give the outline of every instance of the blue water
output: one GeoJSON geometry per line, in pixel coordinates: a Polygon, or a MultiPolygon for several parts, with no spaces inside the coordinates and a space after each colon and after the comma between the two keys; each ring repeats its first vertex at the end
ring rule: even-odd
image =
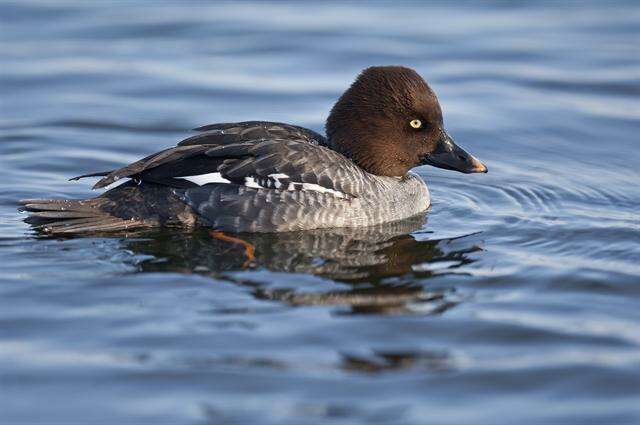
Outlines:
{"type": "Polygon", "coordinates": [[[0,8],[0,424],[114,424],[118,423],[403,424],[640,424],[640,103],[640,5],[635,1],[424,3],[346,3],[62,2],[4,1],[0,8]],[[18,198],[95,197],[88,182],[67,182],[71,175],[114,168],[171,145],[189,135],[189,129],[206,123],[260,119],[295,123],[320,131],[332,104],[362,68],[384,64],[400,64],[418,69],[439,95],[450,135],[489,166],[489,175],[466,175],[424,167],[417,169],[430,186],[434,206],[424,217],[371,231],[343,230],[248,237],[256,247],[256,267],[244,269],[241,251],[211,239],[206,232],[165,231],[59,239],[39,237],[16,210],[18,198]]]}

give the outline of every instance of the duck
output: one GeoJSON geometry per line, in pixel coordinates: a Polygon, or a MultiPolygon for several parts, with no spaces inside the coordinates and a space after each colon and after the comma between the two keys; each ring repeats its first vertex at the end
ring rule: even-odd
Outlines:
{"type": "Polygon", "coordinates": [[[80,175],[70,180],[100,176],[93,189],[113,187],[96,197],[88,199],[28,199],[20,201],[21,209],[29,214],[26,221],[44,233],[61,234],[122,231],[132,229],[160,227],[209,227],[217,232],[252,232],[261,233],[369,226],[398,221],[424,213],[431,205],[428,187],[420,176],[410,170],[425,165],[466,173],[487,173],[487,167],[455,143],[444,128],[442,111],[436,94],[415,70],[401,66],[373,66],[362,71],[331,109],[325,125],[326,136],[298,125],[264,121],[249,121],[206,125],[195,129],[197,133],[168,148],[117,169],[80,175]]]}

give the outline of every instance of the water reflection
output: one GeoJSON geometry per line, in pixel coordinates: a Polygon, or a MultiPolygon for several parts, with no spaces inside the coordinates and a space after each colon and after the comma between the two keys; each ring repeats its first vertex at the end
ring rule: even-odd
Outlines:
{"type": "MultiPolygon", "coordinates": [[[[82,235],[116,237],[121,239],[123,249],[139,260],[138,267],[140,272],[173,272],[204,275],[233,282],[247,287],[256,299],[274,301],[291,306],[345,306],[348,310],[338,310],[336,314],[383,314],[404,313],[439,314],[459,303],[454,290],[430,289],[426,286],[427,279],[448,274],[467,274],[461,267],[476,261],[469,255],[482,250],[473,235],[444,239],[426,239],[426,217],[421,215],[401,221],[373,227],[332,229],[274,234],[246,234],[236,235],[255,246],[255,258],[250,270],[245,270],[246,260],[242,247],[212,238],[208,229],[190,231],[163,229],[146,232],[120,234],[82,235]],[[311,288],[300,279],[301,275],[313,275],[326,279],[326,285],[315,285],[311,288]],[[286,272],[277,275],[268,272],[286,272]],[[250,273],[256,271],[267,273],[250,273]]],[[[120,261],[121,256],[115,255],[113,261],[120,261]]]]}
{"type": "MultiPolygon", "coordinates": [[[[474,262],[470,254],[482,250],[473,235],[444,239],[426,239],[426,216],[420,215],[405,220],[373,227],[332,229],[272,234],[248,234],[236,235],[255,246],[255,258],[249,271],[284,272],[288,274],[259,273],[231,273],[245,270],[246,259],[242,247],[212,238],[208,229],[191,231],[163,229],[123,234],[82,235],[82,237],[105,236],[120,239],[128,258],[137,258],[139,272],[172,272],[203,275],[231,281],[249,288],[255,299],[275,301],[291,306],[329,305],[347,307],[346,314],[386,314],[419,312],[423,314],[439,314],[456,305],[458,301],[453,290],[429,290],[426,285],[427,279],[448,274],[467,274],[461,267],[474,262]],[[313,275],[328,279],[326,288],[310,287],[300,281],[300,275],[313,275]]],[[[115,255],[113,261],[121,261],[121,256],[115,255]]],[[[40,233],[41,239],[50,237],[40,233]]]]}
{"type": "Polygon", "coordinates": [[[424,234],[416,233],[425,227],[425,216],[418,216],[406,220],[368,228],[334,229],[274,234],[245,234],[240,236],[255,247],[256,258],[252,269],[316,275],[340,284],[320,291],[315,285],[311,291],[293,274],[289,276],[262,274],[256,279],[253,273],[229,274],[242,269],[246,259],[239,247],[212,238],[204,228],[194,232],[163,231],[125,240],[125,246],[136,254],[152,256],[153,260],[141,262],[140,269],[147,272],[164,272],[197,273],[233,281],[251,288],[252,293],[257,299],[277,301],[292,306],[325,305],[348,306],[348,313],[402,313],[418,311],[437,315],[458,303],[452,290],[428,290],[425,285],[425,279],[446,274],[463,274],[461,266],[475,262],[469,254],[482,250],[474,238],[454,238],[462,243],[450,244],[453,239],[433,240],[421,240],[424,234]]]}
{"type": "Polygon", "coordinates": [[[451,355],[445,351],[412,351],[396,352],[374,351],[367,355],[360,355],[344,353],[341,354],[341,368],[344,370],[365,373],[378,373],[395,370],[418,369],[434,372],[448,372],[456,369],[455,361],[451,355]]]}
{"type": "MultiPolygon", "coordinates": [[[[424,215],[405,220],[374,227],[333,229],[273,234],[244,234],[239,236],[255,247],[256,256],[253,267],[257,269],[265,268],[272,271],[313,274],[344,282],[361,282],[378,283],[386,278],[397,277],[410,273],[418,277],[428,277],[434,274],[424,263],[450,261],[453,265],[448,272],[455,272],[456,267],[472,262],[466,254],[479,250],[478,246],[469,246],[465,249],[456,251],[444,251],[441,243],[452,240],[419,240],[410,234],[422,229],[426,221],[424,215]]],[[[135,252],[154,256],[157,260],[144,263],[141,268],[145,271],[214,272],[241,270],[246,260],[239,247],[212,238],[207,230],[201,229],[193,232],[163,231],[147,233],[142,237],[132,238],[126,243],[127,247],[135,252]]]]}

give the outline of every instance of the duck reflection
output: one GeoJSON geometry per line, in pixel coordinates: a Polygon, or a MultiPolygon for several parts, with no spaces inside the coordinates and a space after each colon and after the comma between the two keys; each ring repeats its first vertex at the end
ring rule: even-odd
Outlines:
{"type": "Polygon", "coordinates": [[[374,351],[365,355],[358,355],[347,353],[341,353],[341,369],[348,371],[366,373],[379,373],[392,370],[421,369],[433,372],[448,372],[456,369],[456,363],[454,358],[448,353],[444,351],[426,351],[402,351],[398,352],[388,351],[374,351]]]}
{"type": "MultiPolygon", "coordinates": [[[[221,277],[249,287],[256,298],[281,302],[293,306],[324,305],[346,306],[346,310],[338,310],[338,313],[360,314],[373,313],[402,313],[419,311],[423,313],[439,314],[458,303],[455,293],[443,290],[429,291],[425,284],[425,279],[446,274],[462,274],[460,267],[473,262],[470,254],[481,250],[474,237],[437,240],[420,240],[418,232],[425,227],[426,220],[423,215],[405,220],[376,227],[333,229],[273,234],[243,234],[238,236],[255,246],[254,268],[280,272],[310,274],[330,279],[343,284],[347,289],[308,292],[295,283],[283,288],[280,282],[273,281],[282,277],[266,274],[263,281],[257,282],[251,273],[228,274],[242,269],[246,259],[239,247],[214,239],[204,230],[190,232],[163,231],[125,240],[127,247],[136,253],[153,256],[154,260],[141,263],[141,271],[195,273],[221,277]]],[[[296,279],[287,278],[288,283],[296,279]]]]}

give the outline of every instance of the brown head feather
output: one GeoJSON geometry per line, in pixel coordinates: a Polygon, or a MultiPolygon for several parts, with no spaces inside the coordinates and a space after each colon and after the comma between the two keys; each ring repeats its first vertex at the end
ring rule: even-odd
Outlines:
{"type": "Polygon", "coordinates": [[[437,97],[425,81],[414,70],[399,66],[383,66],[366,68],[351,86],[340,98],[334,106],[326,123],[326,130],[330,145],[337,151],[348,157],[365,170],[376,175],[395,176],[403,176],[410,169],[420,164],[420,157],[433,151],[443,126],[441,109],[437,97]],[[422,127],[417,129],[411,127],[410,122],[415,119],[420,120],[422,127]]]}

